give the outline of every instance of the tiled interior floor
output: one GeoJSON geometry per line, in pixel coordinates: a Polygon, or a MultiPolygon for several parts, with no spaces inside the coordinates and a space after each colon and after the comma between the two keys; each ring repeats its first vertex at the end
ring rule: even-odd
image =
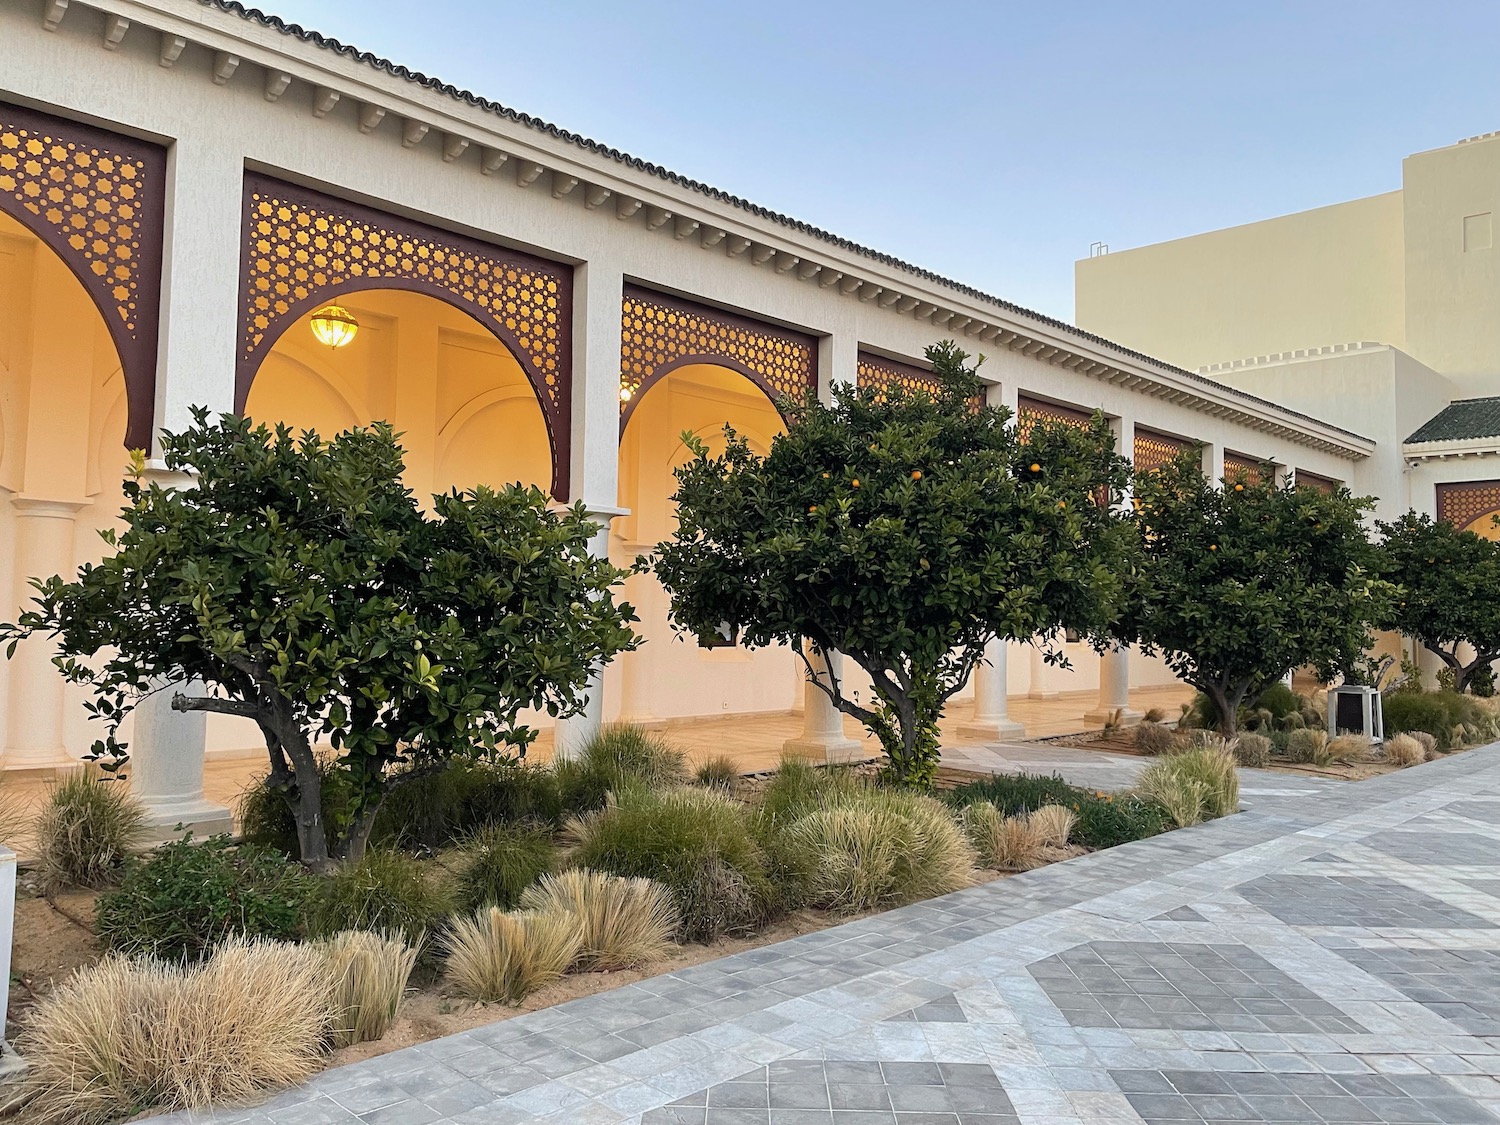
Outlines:
{"type": "Polygon", "coordinates": [[[1320,785],[1272,783],[1245,772],[1246,811],[1228,818],[1040,869],[330,1071],[259,1106],[167,1118],[225,1125],[1002,1125],[1179,1125],[1500,1122],[1500,789],[1500,745],[1363,782],[1320,785]]]}

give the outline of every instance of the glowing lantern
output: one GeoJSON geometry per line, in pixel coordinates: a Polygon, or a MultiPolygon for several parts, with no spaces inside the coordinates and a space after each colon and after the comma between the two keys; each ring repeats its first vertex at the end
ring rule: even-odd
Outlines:
{"type": "Polygon", "coordinates": [[[332,348],[341,348],[353,341],[359,329],[358,320],[349,312],[337,304],[330,304],[319,309],[311,315],[310,324],[312,331],[319,341],[332,348]]]}

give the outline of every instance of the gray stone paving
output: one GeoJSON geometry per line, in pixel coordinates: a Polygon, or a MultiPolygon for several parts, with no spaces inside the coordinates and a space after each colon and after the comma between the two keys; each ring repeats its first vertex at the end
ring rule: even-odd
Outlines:
{"type": "MultiPolygon", "coordinates": [[[[1318,783],[1242,770],[1246,811],[1224,820],[1070,861],[339,1068],[257,1107],[171,1116],[163,1121],[245,1125],[1070,1125],[1266,1122],[1500,1123],[1500,745],[1360,783],[1318,783]]],[[[1051,773],[1054,747],[1036,748],[1024,769],[1051,773]]],[[[1073,760],[1065,773],[1096,768],[1073,760]]]]}

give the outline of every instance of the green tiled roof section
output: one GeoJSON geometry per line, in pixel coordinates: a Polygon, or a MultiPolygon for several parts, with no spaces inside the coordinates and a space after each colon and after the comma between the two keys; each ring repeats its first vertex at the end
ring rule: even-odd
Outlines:
{"type": "Polygon", "coordinates": [[[1425,423],[1405,440],[1409,443],[1448,441],[1494,437],[1500,437],[1500,397],[1485,397],[1454,401],[1425,423]]]}

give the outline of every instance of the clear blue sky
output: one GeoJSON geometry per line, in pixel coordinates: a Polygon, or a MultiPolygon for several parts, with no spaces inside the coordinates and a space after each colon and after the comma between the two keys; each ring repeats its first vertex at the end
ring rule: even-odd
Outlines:
{"type": "Polygon", "coordinates": [[[756,3],[585,0],[261,0],[277,14],[760,203],[1044,312],[1072,319],[1072,263],[1100,239],[1117,250],[1398,188],[1404,155],[1500,128],[1499,10],[1493,0],[1137,0],[924,0],[760,0],[756,3]]]}

